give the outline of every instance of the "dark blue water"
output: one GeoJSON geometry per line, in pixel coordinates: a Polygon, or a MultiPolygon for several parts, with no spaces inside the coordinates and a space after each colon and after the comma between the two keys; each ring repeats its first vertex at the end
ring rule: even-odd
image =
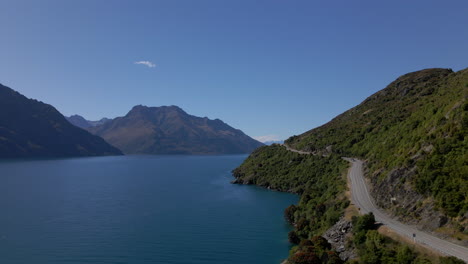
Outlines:
{"type": "Polygon", "coordinates": [[[182,264],[195,263],[236,263],[278,263],[287,256],[289,248],[287,238],[288,226],[283,219],[283,209],[298,200],[295,195],[270,191],[251,186],[234,185],[229,183],[232,179],[230,171],[241,163],[246,156],[129,156],[125,157],[113,157],[25,161],[0,161],[0,263],[178,263],[182,264]]]}

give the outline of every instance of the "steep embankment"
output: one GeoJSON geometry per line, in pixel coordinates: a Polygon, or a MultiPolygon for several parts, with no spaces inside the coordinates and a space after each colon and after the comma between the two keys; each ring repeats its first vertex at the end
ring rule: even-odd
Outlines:
{"type": "Polygon", "coordinates": [[[287,140],[287,144],[297,149],[310,151],[339,153],[344,156],[361,157],[367,161],[366,168],[373,187],[372,194],[378,205],[404,221],[420,224],[429,229],[433,230],[444,225],[449,221],[452,227],[466,233],[467,224],[466,220],[468,208],[468,152],[467,126],[468,122],[467,110],[468,70],[459,71],[455,73],[446,69],[428,69],[403,75],[384,89],[371,96],[359,105],[342,114],[323,126],[287,140]]]}
{"type": "Polygon", "coordinates": [[[117,149],[108,144],[102,138],[95,136],[84,130],[76,127],[71,124],[53,106],[31,99],[29,99],[17,92],[5,86],[0,85],[0,158],[52,157],[88,156],[109,155],[121,155],[122,153],[117,149]]]}

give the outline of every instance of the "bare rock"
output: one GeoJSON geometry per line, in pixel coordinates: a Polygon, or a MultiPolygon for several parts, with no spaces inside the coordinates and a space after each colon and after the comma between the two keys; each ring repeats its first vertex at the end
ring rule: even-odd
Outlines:
{"type": "Polygon", "coordinates": [[[347,237],[352,231],[352,222],[348,221],[343,218],[341,218],[338,222],[324,233],[323,236],[332,246],[335,251],[339,253],[340,258],[345,261],[349,259],[357,258],[357,253],[352,249],[346,248],[346,241],[347,237]]]}

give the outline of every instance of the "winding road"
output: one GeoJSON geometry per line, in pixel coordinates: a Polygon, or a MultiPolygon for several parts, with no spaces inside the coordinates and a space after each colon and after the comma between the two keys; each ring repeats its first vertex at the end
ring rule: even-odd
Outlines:
{"type": "MultiPolygon", "coordinates": [[[[443,240],[435,236],[420,230],[412,226],[404,224],[393,219],[376,207],[370,194],[367,185],[365,181],[362,167],[363,161],[351,158],[343,158],[346,160],[352,164],[352,165],[348,172],[348,179],[351,183],[351,197],[352,201],[359,209],[362,214],[371,212],[374,214],[376,221],[380,222],[397,233],[411,238],[417,243],[441,252],[443,254],[456,257],[468,263],[468,248],[443,240]]],[[[285,145],[283,145],[287,150],[301,154],[311,154],[313,153],[295,150],[285,145]]]]}
{"type": "Polygon", "coordinates": [[[468,262],[468,248],[448,242],[428,233],[419,230],[412,226],[404,224],[393,219],[376,207],[371,196],[370,196],[363,174],[362,166],[363,162],[357,159],[345,158],[345,160],[351,162],[352,166],[348,173],[348,178],[351,182],[351,186],[352,202],[359,208],[361,213],[367,213],[371,212],[374,214],[376,221],[378,221],[400,234],[407,236],[415,240],[415,242],[429,247],[447,255],[454,256],[467,262],[468,262]]]}

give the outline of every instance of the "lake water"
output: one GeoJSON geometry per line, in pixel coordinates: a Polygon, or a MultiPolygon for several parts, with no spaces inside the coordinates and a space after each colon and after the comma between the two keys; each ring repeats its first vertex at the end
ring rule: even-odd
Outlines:
{"type": "Polygon", "coordinates": [[[299,199],[295,195],[265,190],[257,187],[229,184],[232,179],[230,171],[242,163],[246,156],[131,156],[23,161],[0,161],[0,263],[166,263],[189,264],[230,263],[241,264],[278,263],[288,255],[289,245],[286,235],[290,228],[283,219],[283,209],[299,199]]]}

